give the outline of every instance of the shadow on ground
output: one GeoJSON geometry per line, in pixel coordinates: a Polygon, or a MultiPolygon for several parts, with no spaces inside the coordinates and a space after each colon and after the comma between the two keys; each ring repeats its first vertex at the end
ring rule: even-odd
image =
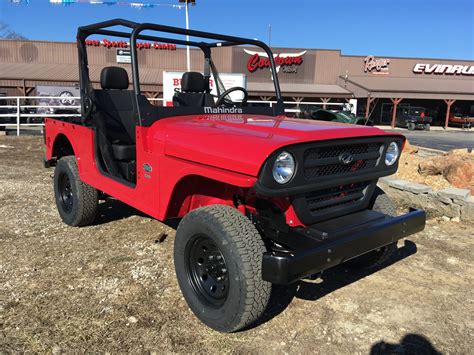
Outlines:
{"type": "Polygon", "coordinates": [[[145,214],[134,208],[120,201],[113,198],[107,198],[104,202],[100,203],[98,207],[98,213],[93,225],[100,225],[108,223],[125,218],[133,216],[150,217],[145,214]]]}
{"type": "Polygon", "coordinates": [[[364,271],[352,269],[349,270],[344,264],[330,269],[323,272],[319,278],[313,281],[309,280],[302,280],[291,285],[285,286],[274,285],[272,291],[270,302],[265,312],[260,320],[255,324],[250,327],[253,328],[267,322],[277,316],[285,310],[295,297],[301,299],[315,301],[337,290],[353,283],[397,262],[398,262],[417,252],[417,247],[415,243],[406,239],[404,245],[400,247],[391,259],[385,264],[369,271],[364,271]]]}
{"type": "Polygon", "coordinates": [[[370,351],[370,355],[399,354],[406,354],[429,355],[439,355],[441,354],[431,343],[427,338],[421,335],[411,333],[404,336],[400,343],[395,344],[381,341],[373,345],[370,351]]]}

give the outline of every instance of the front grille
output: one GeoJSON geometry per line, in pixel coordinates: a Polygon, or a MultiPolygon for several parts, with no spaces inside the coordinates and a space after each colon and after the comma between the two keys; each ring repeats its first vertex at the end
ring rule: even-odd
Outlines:
{"type": "Polygon", "coordinates": [[[336,186],[326,189],[311,192],[305,195],[307,205],[309,212],[315,212],[344,205],[348,205],[360,201],[365,197],[366,189],[369,186],[370,182],[358,182],[344,185],[336,186]]]}
{"type": "Polygon", "coordinates": [[[341,145],[311,148],[306,150],[304,154],[304,175],[307,180],[313,180],[322,176],[330,176],[342,174],[375,168],[380,157],[381,143],[365,143],[361,144],[341,145]],[[351,162],[344,164],[341,160],[341,155],[349,155],[353,158],[351,162]]]}

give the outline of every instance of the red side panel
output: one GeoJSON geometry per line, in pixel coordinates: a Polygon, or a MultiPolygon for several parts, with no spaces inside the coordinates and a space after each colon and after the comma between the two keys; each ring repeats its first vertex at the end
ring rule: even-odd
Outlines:
{"type": "MultiPolygon", "coordinates": [[[[153,137],[148,136],[152,128],[137,127],[137,183],[135,187],[128,186],[102,174],[97,167],[94,154],[94,133],[93,129],[52,119],[46,119],[46,159],[51,159],[54,142],[61,133],[70,141],[77,159],[80,176],[82,181],[157,219],[162,220],[173,216],[167,216],[168,207],[175,188],[181,180],[187,176],[200,176],[243,188],[252,187],[256,179],[249,176],[228,171],[171,157],[164,156],[164,147],[166,135],[162,132],[154,132],[153,137]],[[143,166],[147,165],[146,172],[143,166]]],[[[190,208],[195,208],[209,199],[202,196],[191,201],[190,208]]]]}

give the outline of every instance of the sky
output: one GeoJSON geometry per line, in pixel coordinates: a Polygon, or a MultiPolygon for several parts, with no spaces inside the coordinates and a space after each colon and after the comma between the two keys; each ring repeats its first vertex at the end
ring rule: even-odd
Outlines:
{"type": "MultiPolygon", "coordinates": [[[[275,0],[271,1],[255,0],[196,0],[196,6],[190,6],[190,29],[202,30],[269,41],[269,24],[271,28],[271,47],[278,47],[340,49],[343,54],[406,57],[463,59],[474,60],[474,0],[309,0],[291,1],[275,0]]],[[[9,0],[0,0],[0,21],[6,23],[14,30],[31,40],[74,41],[76,31],[79,26],[114,18],[124,18],[139,22],[150,22],[181,27],[185,27],[185,11],[166,6],[149,9],[140,9],[117,5],[112,6],[84,4],[80,3],[67,6],[49,4],[49,0],[16,0],[18,5],[9,0]]],[[[133,0],[165,4],[178,4],[178,0],[133,0]]]]}

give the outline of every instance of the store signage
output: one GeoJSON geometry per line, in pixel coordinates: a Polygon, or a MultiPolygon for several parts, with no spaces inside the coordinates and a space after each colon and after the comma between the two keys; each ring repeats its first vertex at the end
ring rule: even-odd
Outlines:
{"type": "MultiPolygon", "coordinates": [[[[86,40],[85,43],[88,46],[93,46],[98,47],[102,46],[108,48],[129,48],[131,43],[124,41],[113,41],[106,39],[101,40],[86,40]]],[[[176,50],[176,44],[162,43],[156,42],[150,43],[152,42],[137,42],[136,45],[137,49],[148,49],[171,50],[176,50]]]]}
{"type": "Polygon", "coordinates": [[[464,65],[458,65],[438,64],[434,64],[416,63],[412,71],[417,74],[436,74],[459,75],[465,75],[470,76],[474,75],[474,66],[464,65]]]}
{"type": "MultiPolygon", "coordinates": [[[[59,108],[49,108],[50,105],[57,106],[71,106],[80,105],[79,100],[75,98],[80,97],[80,91],[78,87],[70,86],[57,86],[39,85],[35,87],[38,98],[38,102],[37,100],[39,106],[36,113],[41,114],[48,114],[53,113],[59,108]],[[56,99],[47,99],[51,97],[56,97],[56,99]]],[[[73,108],[70,110],[78,110],[77,108],[73,108]]]]}
{"type": "Polygon", "coordinates": [[[131,63],[131,50],[127,49],[117,49],[116,52],[116,62],[119,63],[131,63]]]}
{"type": "MultiPolygon", "coordinates": [[[[274,54],[274,58],[277,74],[281,67],[283,72],[292,73],[296,73],[298,66],[303,63],[303,55],[307,52],[306,50],[298,53],[286,53],[274,54]]],[[[252,73],[260,69],[266,68],[270,68],[270,61],[267,52],[258,52],[245,49],[244,50],[250,57],[247,63],[247,67],[248,71],[252,73]]]]}
{"type": "Polygon", "coordinates": [[[388,67],[390,63],[390,59],[384,58],[376,58],[373,56],[367,56],[364,60],[365,65],[364,66],[364,72],[368,72],[374,74],[383,75],[387,75],[389,74],[388,67]]]}

